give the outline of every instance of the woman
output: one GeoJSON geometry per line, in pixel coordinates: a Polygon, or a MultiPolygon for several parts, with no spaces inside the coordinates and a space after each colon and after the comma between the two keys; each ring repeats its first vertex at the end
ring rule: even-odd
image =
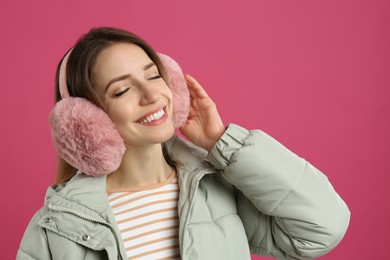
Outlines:
{"type": "MultiPolygon", "coordinates": [[[[306,259],[321,256],[333,249],[341,240],[348,226],[350,213],[347,207],[321,172],[260,130],[249,131],[234,124],[224,126],[215,105],[197,81],[189,75],[185,76],[191,99],[189,115],[179,129],[190,143],[174,135],[173,112],[175,108],[165,69],[155,51],[138,36],[122,30],[110,28],[96,28],[80,39],[60,64],[57,71],[56,100],[69,100],[63,92],[68,91],[71,97],[80,97],[100,107],[112,122],[124,145],[113,152],[100,157],[100,153],[90,151],[100,146],[88,139],[84,143],[86,154],[79,154],[79,147],[68,153],[58,149],[61,156],[59,169],[57,185],[49,187],[44,206],[35,215],[27,228],[17,255],[18,259],[249,259],[251,253],[285,259],[306,259]],[[93,162],[98,157],[103,159],[93,162]]],[[[111,135],[107,131],[98,129],[83,135],[111,135]]],[[[72,109],[74,105],[70,105],[65,109],[60,109],[60,114],[72,109]]],[[[50,121],[64,122],[55,115],[50,121]]],[[[87,114],[89,109],[81,109],[80,114],[87,114]]],[[[64,144],[54,138],[57,147],[64,144]]],[[[72,143],[71,147],[78,147],[79,143],[72,143]]],[[[84,127],[82,122],[76,128],[84,127]]],[[[116,143],[109,141],[106,146],[116,143]]]]}

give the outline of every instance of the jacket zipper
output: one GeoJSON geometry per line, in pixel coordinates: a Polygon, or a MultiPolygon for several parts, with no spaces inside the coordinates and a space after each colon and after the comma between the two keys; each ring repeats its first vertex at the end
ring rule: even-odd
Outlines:
{"type": "MultiPolygon", "coordinates": [[[[190,205],[187,212],[185,216],[182,217],[185,217],[183,224],[182,230],[183,229],[181,236],[182,234],[181,241],[181,246],[183,250],[180,250],[181,255],[181,259],[184,260],[186,259],[186,256],[183,254],[181,253],[184,253],[184,236],[185,230],[189,217],[190,214],[189,214],[192,209],[194,202],[194,197],[199,185],[200,181],[203,177],[204,175],[212,173],[213,172],[208,171],[204,171],[204,172],[200,174],[196,181],[195,187],[194,188],[191,194],[187,195],[189,196],[188,199],[190,198],[190,195],[192,195],[192,200],[190,201],[190,205]]],[[[192,181],[191,182],[192,184],[192,181]]]]}
{"type": "MultiPolygon", "coordinates": [[[[95,222],[109,227],[115,235],[118,245],[120,244],[118,243],[122,243],[122,241],[118,241],[117,235],[115,229],[110,223],[103,221],[98,220],[84,215],[74,210],[73,210],[52,204],[54,203],[49,203],[48,206],[49,209],[56,211],[70,213],[88,221],[95,222]]],[[[127,254],[125,257],[120,247],[118,248],[119,252],[122,258],[123,259],[127,259],[127,254]]]]}

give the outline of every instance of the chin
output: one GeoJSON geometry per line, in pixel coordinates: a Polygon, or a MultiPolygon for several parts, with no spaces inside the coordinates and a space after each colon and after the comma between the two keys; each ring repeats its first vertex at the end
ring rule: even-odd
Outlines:
{"type": "Polygon", "coordinates": [[[136,146],[151,145],[156,144],[163,143],[167,141],[174,135],[175,131],[173,124],[168,124],[162,128],[156,129],[151,128],[150,130],[143,129],[143,131],[138,131],[131,135],[128,131],[127,134],[123,135],[125,143],[130,146],[136,146]],[[148,131],[151,130],[153,131],[148,131]]]}

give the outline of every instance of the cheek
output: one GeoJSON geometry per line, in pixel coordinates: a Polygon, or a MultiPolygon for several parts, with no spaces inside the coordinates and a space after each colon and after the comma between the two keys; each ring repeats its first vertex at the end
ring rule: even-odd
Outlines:
{"type": "Polygon", "coordinates": [[[168,91],[167,89],[167,92],[171,100],[173,99],[173,95],[171,89],[167,87],[168,91]]]}
{"type": "MultiPolygon", "coordinates": [[[[167,86],[166,86],[163,91],[164,95],[167,97],[171,104],[173,101],[173,95],[171,89],[167,86]]],[[[171,107],[173,105],[172,103],[171,107]]]]}
{"type": "Polygon", "coordinates": [[[108,114],[111,119],[118,128],[121,124],[128,123],[130,119],[131,120],[134,110],[131,106],[127,106],[120,103],[125,103],[123,102],[118,102],[114,104],[111,104],[108,108],[108,114]]]}

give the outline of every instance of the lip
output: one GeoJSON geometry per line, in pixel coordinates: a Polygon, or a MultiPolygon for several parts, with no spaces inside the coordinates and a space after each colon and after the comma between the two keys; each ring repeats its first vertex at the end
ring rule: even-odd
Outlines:
{"type": "Polygon", "coordinates": [[[165,121],[167,114],[166,105],[162,105],[158,107],[152,110],[151,110],[135,121],[135,123],[141,124],[144,125],[154,125],[154,123],[160,123],[160,121],[165,121]],[[164,114],[160,119],[153,121],[149,123],[141,123],[140,121],[157,112],[163,109],[164,110],[164,114]]]}

